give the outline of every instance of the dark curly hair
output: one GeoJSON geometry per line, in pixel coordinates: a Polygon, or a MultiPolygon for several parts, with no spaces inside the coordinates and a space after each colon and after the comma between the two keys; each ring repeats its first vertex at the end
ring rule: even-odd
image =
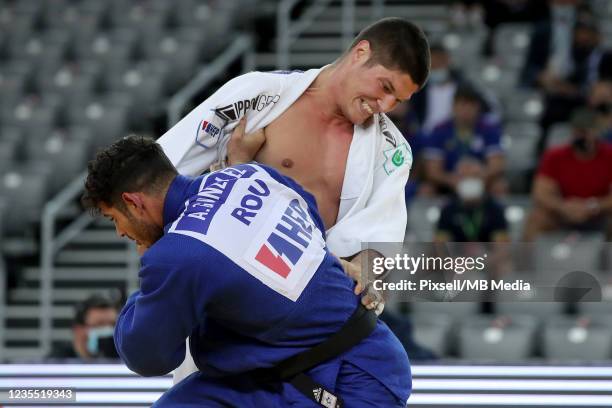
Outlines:
{"type": "Polygon", "coordinates": [[[377,21],[363,29],[355,38],[345,53],[344,56],[361,41],[368,40],[372,54],[367,63],[371,66],[379,64],[390,70],[398,70],[409,75],[414,83],[422,87],[428,78],[430,69],[430,50],[428,41],[423,31],[416,25],[405,19],[397,17],[388,17],[377,21]]]}
{"type": "Polygon", "coordinates": [[[88,163],[88,174],[85,184],[85,192],[81,198],[82,205],[94,214],[99,213],[99,207],[101,203],[124,210],[125,206],[121,197],[122,192],[144,192],[151,193],[160,192],[177,175],[177,171],[159,145],[151,138],[140,136],[132,135],[126,137],[99,151],[94,159],[88,163]]]}

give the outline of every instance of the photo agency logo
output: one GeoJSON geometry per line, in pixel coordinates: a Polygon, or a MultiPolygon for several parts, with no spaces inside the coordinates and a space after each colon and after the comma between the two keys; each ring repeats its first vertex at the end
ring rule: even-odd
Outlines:
{"type": "MultiPolygon", "coordinates": [[[[533,301],[574,303],[612,301],[612,275],[605,272],[608,260],[604,257],[585,258],[579,247],[571,245],[560,248],[553,244],[529,243],[493,243],[471,242],[467,243],[369,243],[363,247],[370,250],[362,263],[362,278],[371,284],[375,290],[383,292],[385,297],[394,296],[395,300],[410,302],[418,301],[517,302],[533,301]]],[[[610,248],[602,248],[601,254],[612,254],[610,248]]]]}

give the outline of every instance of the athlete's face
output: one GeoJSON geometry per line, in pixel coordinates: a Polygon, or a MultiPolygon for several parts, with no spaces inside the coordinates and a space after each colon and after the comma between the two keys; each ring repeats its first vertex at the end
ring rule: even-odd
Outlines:
{"type": "Polygon", "coordinates": [[[128,203],[125,209],[120,209],[114,206],[108,206],[102,202],[100,209],[103,216],[109,219],[114,223],[117,235],[121,237],[127,237],[136,243],[139,248],[147,249],[156,242],[163,234],[163,229],[150,220],[148,217],[132,205],[128,203]]]}
{"type": "Polygon", "coordinates": [[[340,100],[344,102],[340,104],[343,115],[353,124],[362,124],[366,121],[375,113],[386,113],[391,111],[400,103],[408,99],[420,88],[412,80],[409,74],[386,68],[380,64],[368,65],[370,54],[368,41],[362,41],[356,46],[348,57],[351,63],[348,74],[339,88],[342,93],[340,100]]]}

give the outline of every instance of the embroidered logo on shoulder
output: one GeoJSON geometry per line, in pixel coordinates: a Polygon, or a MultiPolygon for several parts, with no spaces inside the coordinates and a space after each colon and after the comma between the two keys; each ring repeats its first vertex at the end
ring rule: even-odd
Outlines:
{"type": "Polygon", "coordinates": [[[380,130],[382,133],[385,139],[389,144],[395,148],[397,147],[397,142],[394,136],[390,130],[388,129],[388,125],[387,123],[384,115],[380,114],[379,117],[379,124],[380,130]]]}
{"type": "Polygon", "coordinates": [[[212,148],[219,142],[221,131],[225,124],[218,123],[221,122],[215,116],[209,120],[203,120],[199,123],[198,128],[196,134],[196,143],[206,149],[212,148]],[[215,120],[217,123],[213,123],[215,120]]]}
{"type": "Polygon", "coordinates": [[[387,175],[392,174],[395,170],[403,165],[407,162],[411,162],[411,153],[406,143],[402,143],[396,148],[389,149],[384,151],[385,159],[383,167],[387,175]]]}

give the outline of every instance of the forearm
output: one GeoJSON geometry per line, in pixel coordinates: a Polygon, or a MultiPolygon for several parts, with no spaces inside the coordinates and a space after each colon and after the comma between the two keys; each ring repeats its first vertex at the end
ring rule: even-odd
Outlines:
{"type": "Polygon", "coordinates": [[[536,191],[534,194],[534,201],[539,205],[545,209],[557,213],[562,213],[563,200],[561,196],[555,193],[548,191],[536,191]]]}
{"type": "Polygon", "coordinates": [[[600,212],[603,213],[607,214],[612,213],[612,194],[609,194],[608,196],[597,199],[597,204],[600,212]]]}

